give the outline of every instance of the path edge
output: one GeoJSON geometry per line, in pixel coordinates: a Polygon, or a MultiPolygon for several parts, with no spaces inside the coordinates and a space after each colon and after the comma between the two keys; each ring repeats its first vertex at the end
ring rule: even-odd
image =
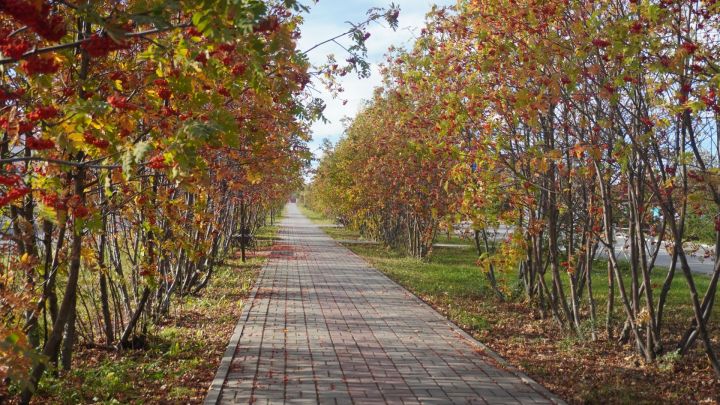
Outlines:
{"type": "Polygon", "coordinates": [[[523,382],[535,390],[556,405],[568,405],[565,401],[509,362],[492,349],[461,328],[451,320],[438,311],[427,302],[405,287],[389,277],[384,273],[376,268],[364,258],[354,252],[350,249],[337,242],[328,235],[333,241],[356,256],[368,265],[367,267],[371,269],[387,279],[393,284],[397,286],[411,296],[415,301],[429,309],[448,324],[454,332],[464,338],[472,345],[477,347],[486,355],[502,366],[503,368],[517,377],[523,382]]]}
{"type": "Polygon", "coordinates": [[[261,279],[264,275],[266,265],[263,264],[250,294],[247,298],[240,317],[236,325],[227,347],[221,359],[220,364],[213,380],[208,390],[204,403],[206,405],[214,405],[219,403],[221,393],[230,370],[231,364],[248,320],[252,308],[255,302],[255,298],[259,288],[261,279]]]}

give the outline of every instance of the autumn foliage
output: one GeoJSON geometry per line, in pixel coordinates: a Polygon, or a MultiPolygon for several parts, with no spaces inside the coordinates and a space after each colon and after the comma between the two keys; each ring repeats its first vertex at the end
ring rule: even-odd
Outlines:
{"type": "MultiPolygon", "coordinates": [[[[712,224],[720,223],[718,104],[720,5],[714,1],[465,1],[460,1],[455,10],[434,9],[413,50],[392,52],[384,70],[385,84],[348,128],[345,138],[327,152],[305,197],[309,204],[374,237],[406,247],[417,257],[430,253],[432,237],[443,224],[468,223],[475,232],[480,256],[479,264],[492,283],[498,270],[519,280],[525,300],[572,335],[594,339],[599,335],[632,343],[639,356],[650,362],[669,353],[685,354],[699,346],[719,377],[716,340],[708,326],[720,275],[720,227],[716,227],[716,246],[706,248],[688,239],[690,217],[712,224]],[[678,277],[689,291],[682,333],[669,333],[665,317],[679,312],[668,305],[668,291],[678,277]],[[700,291],[688,260],[692,255],[715,261],[708,288],[700,291]],[[607,260],[607,284],[593,286],[592,263],[607,260]],[[605,289],[609,298],[606,319],[598,319],[594,291],[605,289]],[[509,233],[484,244],[481,240],[502,224],[509,233]],[[669,269],[654,265],[661,249],[673,259],[669,269]],[[663,273],[664,284],[651,283],[651,275],[663,273]],[[424,248],[415,252],[416,238],[424,248]]],[[[500,299],[507,292],[495,285],[500,299]]]]}
{"type": "Polygon", "coordinates": [[[201,291],[236,243],[238,234],[252,234],[271,211],[276,212],[299,185],[310,155],[306,147],[308,124],[320,111],[304,89],[309,80],[307,61],[295,47],[301,6],[292,1],[273,3],[261,1],[183,1],[179,2],[101,1],[75,3],[22,0],[0,1],[0,64],[3,68],[0,90],[0,314],[0,403],[9,386],[27,402],[46,367],[71,368],[73,347],[80,342],[119,351],[132,346],[148,324],[160,322],[179,298],[201,291]]]}

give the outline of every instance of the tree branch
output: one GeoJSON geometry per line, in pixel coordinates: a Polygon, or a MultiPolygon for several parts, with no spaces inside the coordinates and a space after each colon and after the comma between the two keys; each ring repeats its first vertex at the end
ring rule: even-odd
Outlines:
{"type": "MultiPolygon", "coordinates": [[[[0,65],[4,65],[18,62],[29,57],[61,50],[66,49],[75,48],[90,40],[86,38],[87,39],[78,40],[73,42],[55,45],[36,49],[24,53],[21,58],[17,59],[7,58],[0,59],[0,65]]],[[[155,34],[169,31],[180,28],[186,28],[192,25],[189,23],[185,23],[179,25],[162,28],[158,28],[149,30],[132,33],[128,33],[124,35],[124,38],[128,38],[143,37],[147,35],[155,34]]]]}

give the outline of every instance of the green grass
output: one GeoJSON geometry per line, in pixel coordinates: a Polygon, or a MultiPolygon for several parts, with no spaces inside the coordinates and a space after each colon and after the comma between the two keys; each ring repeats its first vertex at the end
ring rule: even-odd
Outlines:
{"type": "Polygon", "coordinates": [[[455,234],[451,233],[448,238],[448,233],[442,232],[437,234],[434,241],[435,243],[457,245],[462,245],[469,246],[473,248],[475,247],[475,240],[471,237],[461,237],[455,234]]]}
{"type": "Polygon", "coordinates": [[[302,214],[315,223],[321,225],[332,225],[336,223],[333,220],[329,219],[322,214],[309,209],[301,204],[297,204],[299,209],[302,214]]]}
{"type": "Polygon", "coordinates": [[[261,228],[255,233],[254,237],[258,240],[267,241],[271,241],[276,238],[279,230],[279,226],[277,220],[274,225],[267,225],[261,228]]]}
{"type": "Polygon", "coordinates": [[[715,241],[715,225],[714,218],[709,215],[698,215],[692,212],[689,212],[686,220],[687,222],[687,232],[686,236],[688,239],[695,240],[701,243],[714,245],[715,241]]]}
{"type": "MultiPolygon", "coordinates": [[[[671,323],[675,320],[689,319],[693,313],[689,288],[682,272],[678,269],[672,282],[665,307],[664,323],[671,323]]],[[[593,264],[592,276],[594,295],[600,307],[598,312],[600,316],[604,318],[608,312],[604,310],[608,299],[608,290],[607,262],[603,260],[596,260],[593,264]]],[[[656,304],[667,274],[667,268],[656,267],[651,275],[651,284],[653,288],[653,299],[656,304]]],[[[708,276],[694,273],[693,278],[701,299],[711,280],[708,276]]],[[[624,282],[627,289],[629,289],[631,276],[628,263],[622,261],[619,266],[624,275],[624,282]]],[[[713,311],[711,322],[716,322],[720,317],[717,311],[713,311]]],[[[616,292],[616,310],[621,311],[618,294],[616,292]]],[[[618,314],[614,316],[619,320],[624,319],[624,314],[618,314]]],[[[563,284],[567,286],[567,277],[562,277],[563,284]]]]}
{"type": "Polygon", "coordinates": [[[472,250],[463,250],[447,248],[435,248],[432,261],[426,262],[416,259],[404,257],[401,253],[383,247],[372,245],[352,245],[352,251],[370,260],[371,264],[387,274],[402,284],[411,286],[414,291],[421,295],[445,295],[464,298],[473,297],[484,297],[487,291],[487,287],[479,268],[475,265],[476,255],[472,250]]]}
{"type": "Polygon", "coordinates": [[[344,227],[325,227],[321,226],[324,232],[331,236],[333,239],[342,240],[362,240],[363,238],[356,232],[344,227]]]}

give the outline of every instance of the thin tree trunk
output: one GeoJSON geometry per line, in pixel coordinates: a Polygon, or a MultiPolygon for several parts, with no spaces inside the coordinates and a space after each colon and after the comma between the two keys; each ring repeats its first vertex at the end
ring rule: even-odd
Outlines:
{"type": "Polygon", "coordinates": [[[150,296],[151,290],[146,286],[143,291],[142,296],[135,311],[128,324],[125,328],[115,348],[119,350],[129,346],[129,340],[138,322],[143,311],[150,296]]]}
{"type": "MultiPolygon", "coordinates": [[[[62,340],[64,329],[70,318],[75,306],[80,267],[80,263],[83,234],[81,227],[73,227],[73,239],[71,247],[70,262],[66,290],[56,319],[53,325],[53,330],[47,340],[42,352],[44,356],[52,360],[57,358],[62,340]]],[[[23,390],[21,397],[21,404],[28,404],[46,368],[46,363],[40,362],[32,370],[30,381],[30,386],[23,390]]],[[[82,205],[85,201],[84,190],[84,168],[79,168],[76,175],[75,182],[75,195],[79,195],[82,205]]]]}

